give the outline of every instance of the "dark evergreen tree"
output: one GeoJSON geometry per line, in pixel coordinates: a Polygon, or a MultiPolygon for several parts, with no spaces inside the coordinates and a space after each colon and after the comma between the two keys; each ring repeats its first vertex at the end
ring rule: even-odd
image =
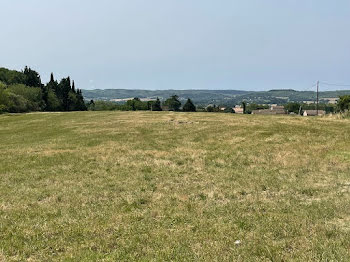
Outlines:
{"type": "Polygon", "coordinates": [[[153,102],[151,101],[147,101],[147,110],[152,110],[152,106],[153,102]]]}
{"type": "Polygon", "coordinates": [[[50,81],[51,82],[47,83],[46,87],[48,95],[48,99],[46,105],[46,111],[62,111],[63,109],[63,104],[62,99],[58,99],[61,97],[60,89],[59,91],[59,86],[57,81],[55,81],[53,73],[51,73],[50,77],[50,81]]]}
{"type": "Polygon", "coordinates": [[[53,73],[51,73],[50,78],[50,82],[54,82],[54,77],[53,73]]]}
{"type": "Polygon", "coordinates": [[[184,106],[183,107],[183,111],[186,112],[196,112],[196,108],[195,106],[191,100],[191,99],[188,98],[188,99],[184,106]]]}
{"type": "Polygon", "coordinates": [[[43,109],[45,110],[43,111],[47,111],[48,109],[48,95],[49,91],[47,90],[49,90],[47,86],[44,86],[41,88],[42,92],[42,97],[44,105],[43,109]]]}
{"type": "MultiPolygon", "coordinates": [[[[77,99],[76,110],[81,111],[86,111],[87,109],[87,107],[84,100],[81,89],[77,89],[77,95],[76,93],[77,99]]],[[[92,99],[90,102],[92,101],[92,104],[95,105],[94,101],[92,99]]]]}
{"type": "Polygon", "coordinates": [[[158,97],[157,96],[157,100],[152,104],[152,106],[151,110],[154,111],[162,111],[161,104],[161,103],[158,97]]]}
{"type": "Polygon", "coordinates": [[[25,85],[29,86],[30,87],[42,87],[41,79],[39,74],[37,72],[26,66],[23,72],[25,76],[25,85]]]}
{"type": "Polygon", "coordinates": [[[72,88],[72,90],[75,94],[76,92],[75,87],[75,83],[73,79],[72,88]]]}
{"type": "Polygon", "coordinates": [[[63,110],[65,111],[69,111],[71,107],[70,104],[70,102],[72,102],[69,96],[69,94],[71,91],[71,86],[70,77],[66,77],[68,78],[63,78],[60,82],[58,86],[58,91],[57,95],[60,100],[62,100],[63,110]]]}
{"type": "Polygon", "coordinates": [[[243,114],[246,114],[246,102],[242,102],[243,114]]]}

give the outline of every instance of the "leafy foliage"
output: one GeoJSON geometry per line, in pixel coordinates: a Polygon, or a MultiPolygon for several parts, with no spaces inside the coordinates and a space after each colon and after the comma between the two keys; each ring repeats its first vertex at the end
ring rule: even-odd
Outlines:
{"type": "Polygon", "coordinates": [[[139,98],[135,97],[134,99],[130,100],[127,101],[126,105],[131,108],[131,110],[135,111],[138,110],[149,110],[150,108],[148,103],[146,102],[142,102],[139,98]]]}
{"type": "Polygon", "coordinates": [[[167,99],[164,103],[165,106],[168,106],[170,111],[180,111],[181,103],[179,100],[179,97],[176,95],[172,95],[171,97],[167,99]]]}
{"type": "Polygon", "coordinates": [[[25,77],[25,85],[31,87],[40,87],[42,86],[41,79],[39,73],[26,66],[23,73],[25,77]]]}
{"type": "Polygon", "coordinates": [[[188,99],[184,106],[183,107],[183,111],[186,112],[194,112],[196,111],[196,107],[195,106],[191,100],[192,99],[188,99]]]}
{"type": "Polygon", "coordinates": [[[161,103],[158,97],[157,96],[157,100],[151,105],[151,110],[154,111],[162,111],[161,104],[161,103]]]}
{"type": "Polygon", "coordinates": [[[292,102],[291,103],[287,103],[285,106],[285,108],[288,112],[292,112],[296,114],[299,114],[300,109],[301,105],[300,103],[292,102]]]}
{"type": "Polygon", "coordinates": [[[266,109],[270,107],[267,105],[263,105],[252,103],[247,105],[244,101],[242,104],[242,106],[244,102],[245,106],[245,108],[243,105],[243,109],[245,113],[250,114],[251,114],[253,110],[266,109]]]}
{"type": "Polygon", "coordinates": [[[5,68],[0,68],[0,113],[8,112],[13,113],[36,111],[82,111],[87,110],[81,90],[75,88],[74,81],[72,87],[69,77],[61,80],[60,83],[54,80],[53,74],[51,74],[50,82],[45,85],[42,84],[40,76],[37,72],[28,67],[25,67],[24,71],[20,72],[13,70],[9,70],[5,68]]]}
{"type": "Polygon", "coordinates": [[[338,109],[342,112],[349,111],[350,109],[350,95],[343,95],[345,96],[341,96],[338,102],[338,109]]]}

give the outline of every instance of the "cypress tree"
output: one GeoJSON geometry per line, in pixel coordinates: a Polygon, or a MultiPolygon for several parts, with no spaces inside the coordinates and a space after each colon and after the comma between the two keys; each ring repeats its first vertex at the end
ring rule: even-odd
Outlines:
{"type": "Polygon", "coordinates": [[[246,114],[246,102],[242,102],[243,114],[246,114]]]}
{"type": "Polygon", "coordinates": [[[53,73],[51,73],[50,78],[50,83],[53,83],[54,81],[54,77],[53,73]]]}
{"type": "Polygon", "coordinates": [[[75,88],[75,83],[73,79],[72,87],[72,91],[75,93],[76,93],[75,88]]]}
{"type": "Polygon", "coordinates": [[[62,101],[63,109],[65,111],[69,111],[70,107],[69,94],[71,90],[70,78],[68,76],[67,78],[63,78],[60,82],[58,86],[58,95],[57,93],[58,98],[62,101]]]}

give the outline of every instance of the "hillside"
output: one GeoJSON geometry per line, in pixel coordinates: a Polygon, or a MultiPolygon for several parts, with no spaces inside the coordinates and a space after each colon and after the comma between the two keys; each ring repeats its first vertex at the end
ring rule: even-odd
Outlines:
{"type": "MultiPolygon", "coordinates": [[[[148,90],[138,90],[116,89],[109,89],[105,90],[83,90],[84,97],[88,100],[92,99],[95,100],[114,100],[131,99],[135,97],[146,99],[153,99],[159,97],[162,101],[174,94],[179,96],[181,101],[185,101],[188,97],[198,105],[202,105],[215,104],[233,106],[242,102],[245,101],[252,103],[265,104],[283,104],[288,102],[292,102],[315,101],[316,97],[316,92],[308,91],[298,91],[286,89],[287,90],[275,90],[256,92],[252,92],[236,90],[154,90],[156,91],[148,90]]],[[[350,90],[342,90],[340,91],[332,91],[320,92],[320,99],[325,98],[337,98],[341,95],[350,94],[350,90]]]]}
{"type": "Polygon", "coordinates": [[[101,100],[125,99],[137,97],[142,98],[154,99],[158,97],[159,99],[164,100],[173,95],[179,95],[180,100],[184,101],[188,98],[190,98],[199,104],[219,103],[226,100],[235,98],[237,96],[250,93],[246,91],[232,90],[153,90],[139,90],[117,89],[107,89],[105,90],[83,90],[83,94],[86,99],[101,100]]]}
{"type": "Polygon", "coordinates": [[[329,117],[317,118],[199,113],[147,112],[62,112],[7,115],[0,115],[0,261],[342,261],[350,257],[349,213],[350,207],[349,175],[350,171],[350,122],[329,117]]]}

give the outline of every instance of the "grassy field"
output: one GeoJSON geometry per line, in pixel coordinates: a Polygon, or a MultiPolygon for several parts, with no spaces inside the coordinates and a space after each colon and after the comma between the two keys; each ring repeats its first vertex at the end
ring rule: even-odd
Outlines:
{"type": "Polygon", "coordinates": [[[146,112],[79,112],[75,113],[44,113],[9,115],[0,115],[0,261],[350,261],[350,121],[331,118],[309,118],[282,116],[264,116],[198,113],[146,112]]]}

